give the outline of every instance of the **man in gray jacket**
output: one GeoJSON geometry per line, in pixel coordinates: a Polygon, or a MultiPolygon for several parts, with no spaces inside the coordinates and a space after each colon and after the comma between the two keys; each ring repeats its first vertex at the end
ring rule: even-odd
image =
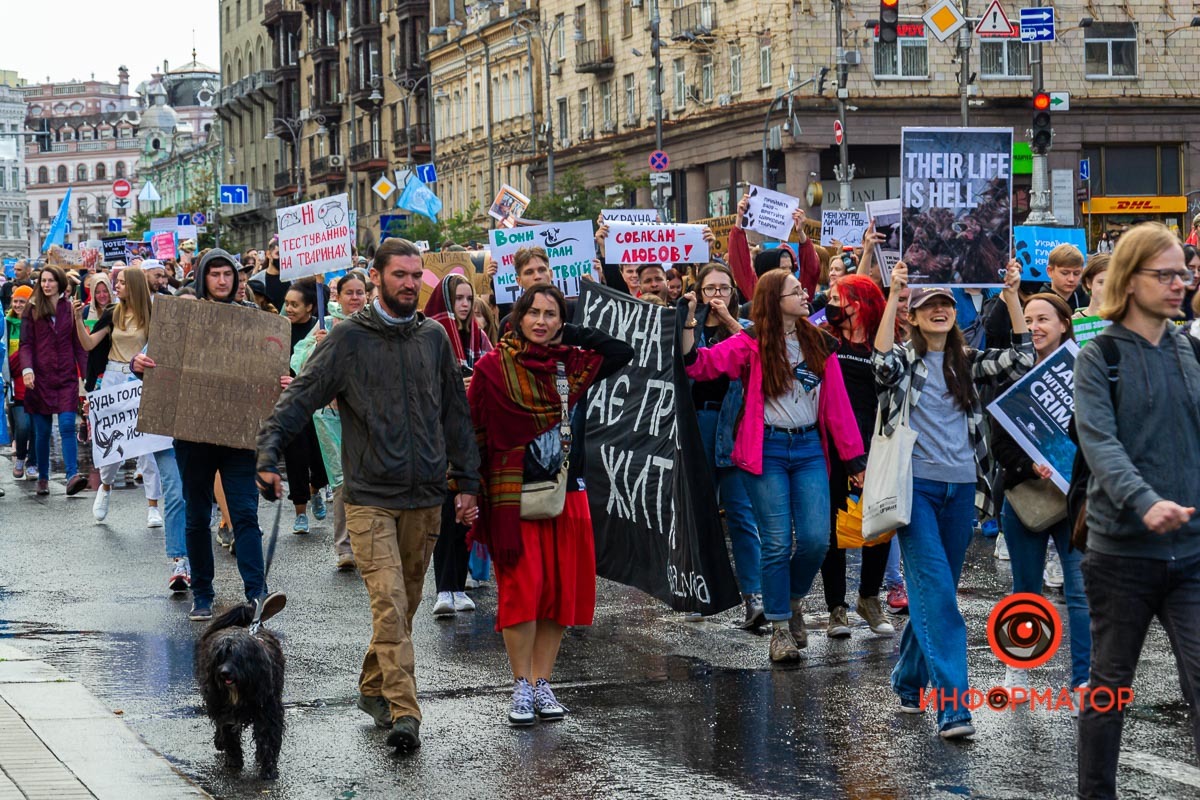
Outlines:
{"type": "Polygon", "coordinates": [[[1111,700],[1127,697],[1150,622],[1157,616],[1167,633],[1178,665],[1183,693],[1190,708],[1194,741],[1200,756],[1200,719],[1195,691],[1200,685],[1200,638],[1197,634],[1197,611],[1200,607],[1200,519],[1195,514],[1200,498],[1200,363],[1188,336],[1170,322],[1178,316],[1187,286],[1193,282],[1177,238],[1160,223],[1146,223],[1121,236],[1109,268],[1100,315],[1114,323],[1099,335],[1113,339],[1119,359],[1117,373],[1112,378],[1100,347],[1094,342],[1081,350],[1075,372],[1076,424],[1080,446],[1092,473],[1087,490],[1088,546],[1081,566],[1090,610],[1093,643],[1090,676],[1079,719],[1078,790],[1079,798],[1115,798],[1124,705],[1111,700]]]}
{"type": "Polygon", "coordinates": [[[277,467],[284,445],[303,428],[314,412],[336,399],[343,426],[342,456],[347,530],[370,599],[374,633],[360,673],[358,707],[372,716],[378,726],[391,729],[387,744],[406,751],[419,746],[420,710],[417,701],[411,627],[441,524],[441,510],[449,476],[458,485],[457,520],[468,525],[475,521],[480,462],[461,372],[444,329],[415,310],[423,273],[421,252],[408,240],[392,237],[378,250],[370,276],[379,290],[378,300],[333,328],[283,395],[259,433],[257,469],[260,489],[271,499],[281,496],[282,486],[277,467]]]}

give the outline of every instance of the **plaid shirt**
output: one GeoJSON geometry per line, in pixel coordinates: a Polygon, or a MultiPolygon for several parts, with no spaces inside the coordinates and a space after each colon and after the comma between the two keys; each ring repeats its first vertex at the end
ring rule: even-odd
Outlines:
{"type": "MultiPolygon", "coordinates": [[[[927,376],[926,362],[908,345],[896,344],[890,352],[873,351],[873,360],[884,434],[890,437],[898,425],[905,394],[911,394],[911,407],[917,407],[927,376]]],[[[1030,335],[1013,335],[1013,346],[1007,349],[968,350],[972,376],[976,379],[998,376],[1004,384],[1010,382],[1027,373],[1035,364],[1035,354],[1030,335]]],[[[967,416],[969,437],[973,445],[977,473],[976,494],[976,508],[985,519],[994,515],[994,501],[986,476],[992,472],[992,460],[985,431],[983,410],[977,395],[967,416]]]]}

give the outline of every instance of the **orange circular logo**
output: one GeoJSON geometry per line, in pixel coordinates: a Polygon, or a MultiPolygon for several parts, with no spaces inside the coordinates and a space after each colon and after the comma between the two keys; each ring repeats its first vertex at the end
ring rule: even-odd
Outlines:
{"type": "Polygon", "coordinates": [[[1042,665],[1052,658],[1060,645],[1062,636],[1062,621],[1057,609],[1041,595],[1030,593],[1019,593],[1005,597],[994,606],[989,616],[987,630],[989,644],[993,652],[1000,661],[1013,668],[1027,669],[1042,665]]]}

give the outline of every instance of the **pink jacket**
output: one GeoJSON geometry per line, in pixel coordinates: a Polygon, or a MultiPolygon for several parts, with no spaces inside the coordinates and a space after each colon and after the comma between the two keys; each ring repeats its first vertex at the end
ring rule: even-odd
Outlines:
{"type": "MultiPolygon", "coordinates": [[[[732,459],[735,465],[755,475],[761,475],[763,467],[762,453],[765,424],[765,401],[762,388],[762,369],[757,340],[745,331],[711,347],[697,349],[695,361],[686,368],[687,375],[694,380],[709,381],[721,376],[741,379],[745,388],[744,408],[735,438],[732,459]]],[[[817,423],[825,453],[827,468],[830,461],[829,441],[837,447],[837,456],[844,462],[863,459],[865,452],[860,433],[845,388],[837,356],[831,353],[827,359],[819,398],[817,423]]]]}

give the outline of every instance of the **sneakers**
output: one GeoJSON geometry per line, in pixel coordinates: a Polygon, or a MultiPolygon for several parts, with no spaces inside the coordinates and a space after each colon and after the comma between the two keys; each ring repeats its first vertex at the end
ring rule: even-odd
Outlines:
{"type": "Polygon", "coordinates": [[[182,593],[187,591],[190,587],[190,566],[186,558],[176,558],[174,561],[173,569],[168,582],[168,587],[171,592],[176,593],[182,593]]]}
{"type": "Polygon", "coordinates": [[[217,540],[220,545],[225,548],[229,548],[232,544],[234,537],[231,528],[223,524],[218,527],[217,534],[217,540]]]}
{"type": "Polygon", "coordinates": [[[895,635],[895,628],[886,618],[878,596],[866,597],[859,596],[856,606],[856,613],[868,623],[871,631],[877,635],[890,637],[895,635]]]}
{"type": "Polygon", "coordinates": [[[995,557],[1001,561],[1009,561],[1010,559],[1008,548],[1004,534],[1000,533],[996,539],[996,544],[994,552],[995,557]]]}
{"type": "Polygon", "coordinates": [[[745,618],[743,622],[739,627],[745,630],[755,630],[766,623],[762,595],[757,594],[742,594],[744,604],[745,618]]]}
{"type": "Polygon", "coordinates": [[[319,521],[325,520],[327,514],[327,508],[325,500],[320,490],[310,499],[310,508],[315,518],[319,521]]]}
{"type": "Polygon", "coordinates": [[[110,500],[112,489],[105,490],[102,485],[97,491],[92,510],[96,521],[101,522],[105,520],[109,510],[110,500]]]}
{"type": "Polygon", "coordinates": [[[188,616],[189,620],[200,622],[208,622],[212,620],[213,616],[211,602],[194,599],[191,609],[188,616]]]}
{"type": "Polygon", "coordinates": [[[474,601],[463,592],[452,592],[453,602],[453,607],[456,612],[473,611],[476,609],[474,601]]]}
{"type": "Polygon", "coordinates": [[[391,731],[386,740],[388,745],[395,748],[399,751],[411,751],[420,747],[420,739],[419,735],[420,721],[412,716],[402,716],[391,725],[391,731]]]}
{"type": "Polygon", "coordinates": [[[1064,584],[1064,578],[1062,565],[1056,550],[1051,549],[1043,572],[1044,582],[1047,587],[1054,589],[1061,589],[1064,584]]]}
{"type": "Polygon", "coordinates": [[[36,495],[41,496],[49,495],[49,489],[48,480],[43,480],[39,479],[37,482],[36,491],[36,495]]]}
{"type": "Polygon", "coordinates": [[[258,599],[262,606],[262,611],[260,617],[260,621],[264,622],[276,615],[285,608],[287,601],[287,595],[281,592],[272,592],[258,599]]]}
{"type": "Polygon", "coordinates": [[[25,475],[25,463],[23,459],[15,459],[12,474],[13,479],[22,479],[25,475]]]}
{"type": "MultiPolygon", "coordinates": [[[[1021,688],[1026,690],[1029,688],[1028,675],[1028,670],[1011,667],[1006,667],[1004,683],[1004,688],[1009,689],[1021,688]]],[[[1026,701],[1028,698],[1028,694],[1026,691],[1025,695],[1026,701]]]]}
{"type": "Polygon", "coordinates": [[[535,683],[533,697],[534,710],[539,720],[546,721],[557,721],[563,719],[567,710],[557,700],[548,682],[544,679],[539,678],[535,683]]]}
{"type": "Polygon", "coordinates": [[[514,726],[523,726],[532,724],[535,720],[534,699],[534,689],[525,678],[519,678],[515,683],[512,698],[512,702],[508,717],[509,723],[514,726]]]}
{"type": "Polygon", "coordinates": [[[769,655],[772,662],[798,661],[802,656],[789,628],[780,626],[773,629],[769,647],[769,655]]]}
{"type": "Polygon", "coordinates": [[[337,571],[350,571],[356,569],[356,562],[354,556],[349,553],[338,555],[337,564],[337,571]]]}
{"type": "Polygon", "coordinates": [[[851,636],[851,631],[848,623],[847,606],[841,605],[830,611],[827,632],[828,637],[833,638],[847,638],[851,636]]]}
{"type": "Polygon", "coordinates": [[[888,589],[886,600],[889,608],[893,613],[907,613],[909,605],[906,589],[904,585],[901,584],[888,589]]]}
{"type": "Polygon", "coordinates": [[[944,728],[939,731],[939,736],[944,739],[949,740],[970,737],[976,733],[975,729],[969,720],[964,720],[948,723],[944,728]]]}
{"type": "Polygon", "coordinates": [[[435,617],[450,616],[456,613],[453,595],[451,592],[438,592],[435,604],[432,612],[435,617]]]}
{"type": "Polygon", "coordinates": [[[162,528],[164,524],[162,513],[158,507],[149,507],[147,515],[147,528],[151,529],[162,528]]]}
{"type": "Polygon", "coordinates": [[[802,649],[807,647],[808,639],[803,610],[803,600],[800,598],[792,598],[791,605],[792,616],[789,621],[789,628],[793,639],[796,646],[802,649]]]}
{"type": "Polygon", "coordinates": [[[32,464],[27,461],[25,467],[25,479],[31,481],[35,481],[38,479],[39,475],[36,465],[32,464]]]}
{"type": "Polygon", "coordinates": [[[297,514],[293,525],[293,534],[302,535],[307,535],[310,531],[308,518],[306,514],[302,513],[301,514],[297,514]]]}
{"type": "Polygon", "coordinates": [[[392,723],[390,705],[383,696],[367,695],[359,693],[356,704],[357,708],[371,716],[376,726],[383,729],[392,729],[392,723]]]}
{"type": "Polygon", "coordinates": [[[475,578],[468,576],[465,581],[464,586],[465,590],[472,590],[480,588],[482,582],[475,579],[475,578]]]}
{"type": "Polygon", "coordinates": [[[919,700],[913,699],[905,699],[903,697],[900,701],[899,711],[904,714],[915,715],[923,714],[924,710],[920,706],[919,700]]]}
{"type": "Polygon", "coordinates": [[[73,496],[89,486],[87,477],[77,473],[67,481],[66,492],[66,496],[73,496]]]}
{"type": "Polygon", "coordinates": [[[1081,689],[1087,688],[1089,684],[1085,681],[1077,686],[1072,696],[1072,703],[1069,712],[1070,716],[1076,720],[1079,716],[1080,706],[1079,699],[1080,695],[1079,693],[1081,689]]]}

